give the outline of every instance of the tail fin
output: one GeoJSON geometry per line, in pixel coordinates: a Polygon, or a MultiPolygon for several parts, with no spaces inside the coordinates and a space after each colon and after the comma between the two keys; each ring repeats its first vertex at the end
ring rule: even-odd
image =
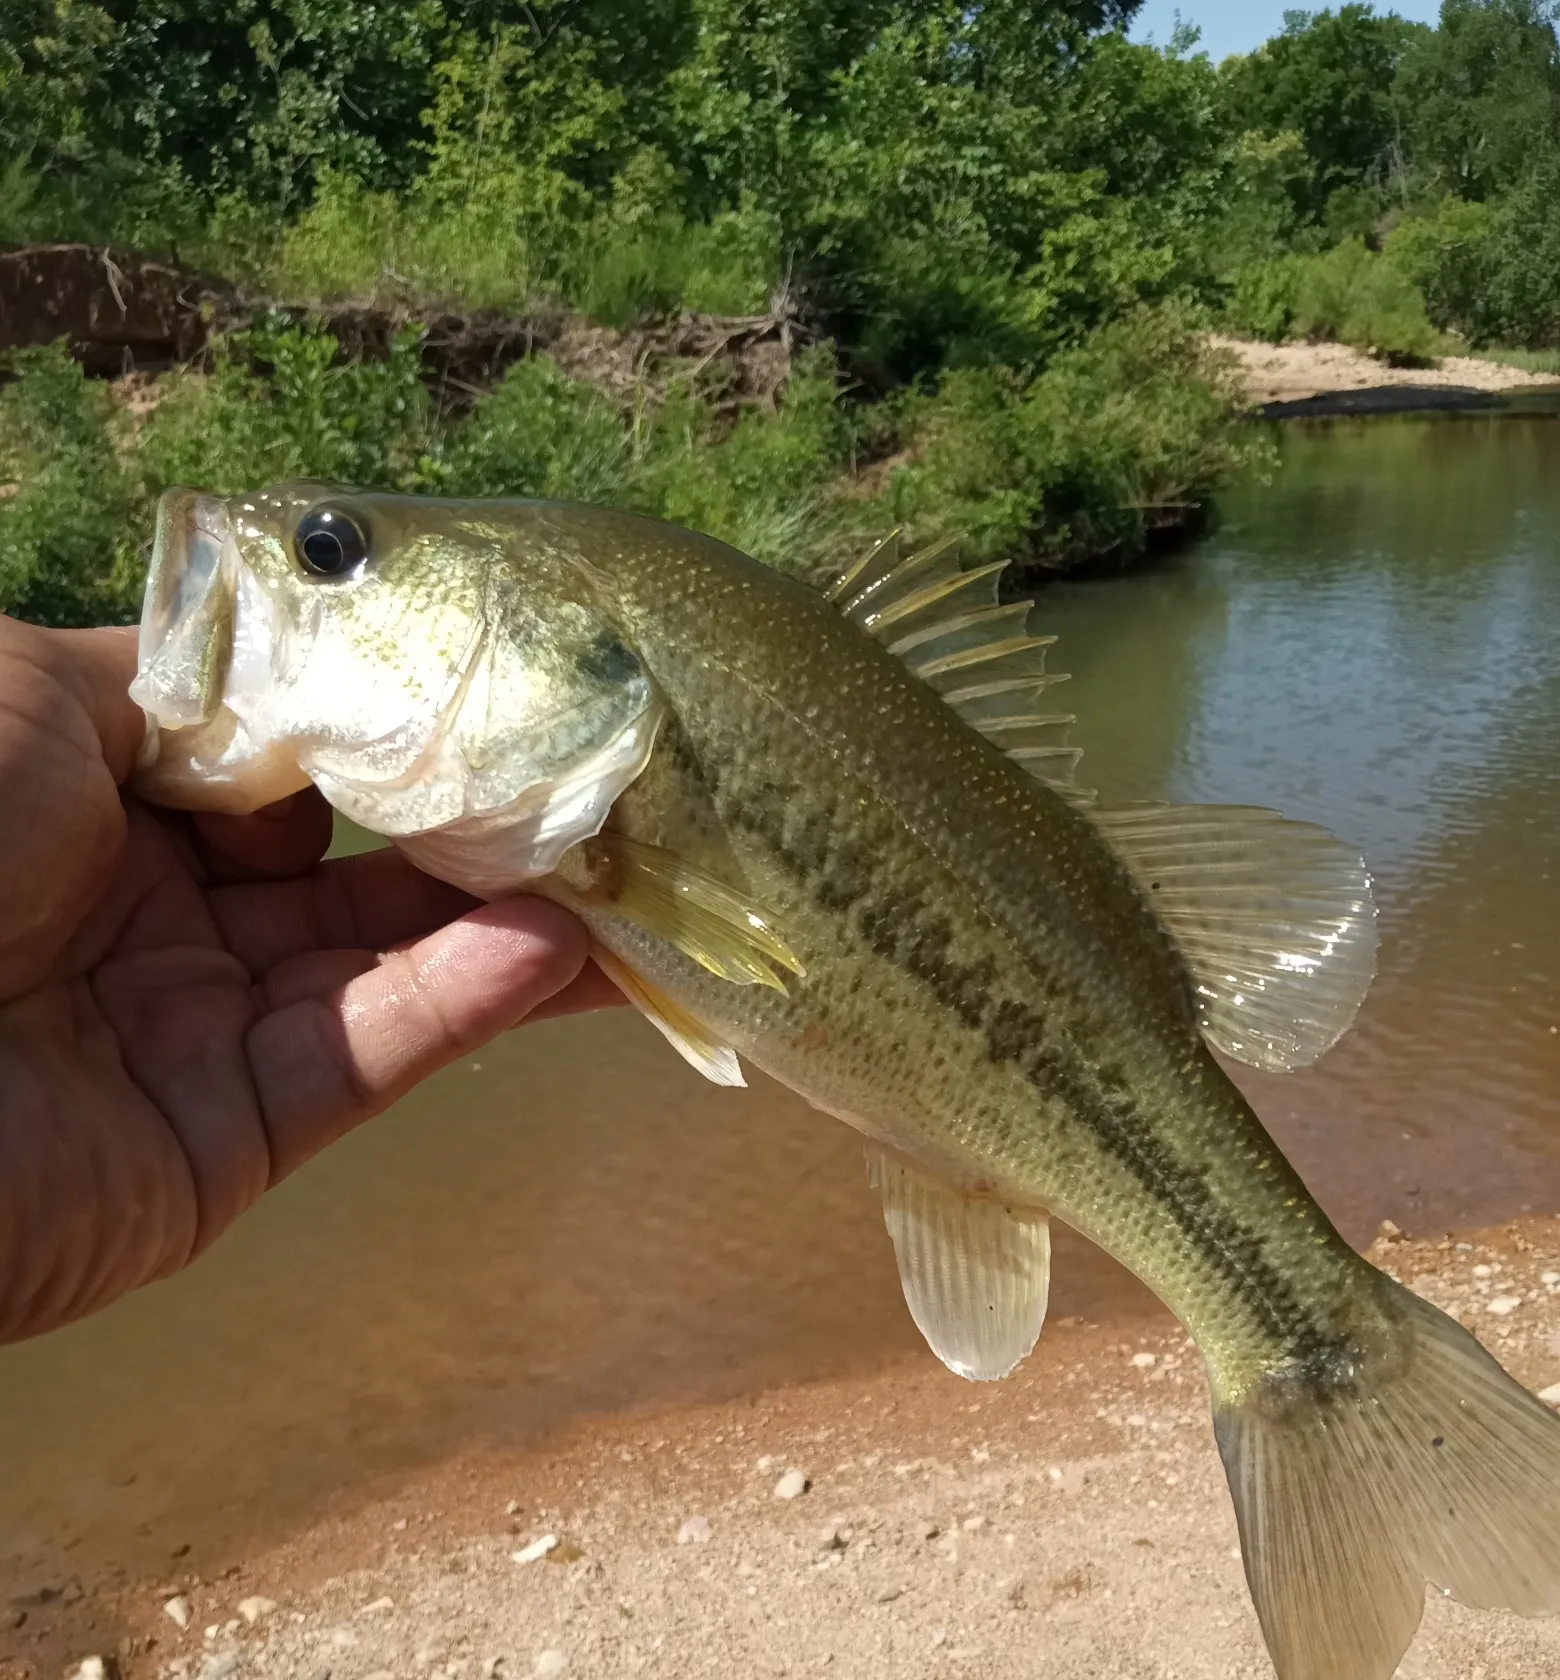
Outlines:
{"type": "Polygon", "coordinates": [[[1384,1337],[1324,1396],[1289,1376],[1270,1376],[1238,1406],[1215,1404],[1216,1431],[1238,1518],[1248,1581],[1279,1680],[1390,1680],[1421,1619],[1426,1582],[1466,1604],[1536,1615],[1560,1612],[1560,1418],[1514,1381],[1466,1331],[1438,1310],[1383,1278],[1390,1291],[1384,1337]]]}

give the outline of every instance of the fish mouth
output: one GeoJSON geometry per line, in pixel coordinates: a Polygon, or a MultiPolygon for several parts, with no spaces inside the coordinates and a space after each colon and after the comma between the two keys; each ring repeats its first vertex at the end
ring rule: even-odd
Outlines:
{"type": "Polygon", "coordinates": [[[180,488],[167,491],[159,500],[153,554],[145,592],[139,638],[138,673],[130,693],[158,727],[176,729],[211,721],[219,708],[232,647],[237,559],[228,507],[222,498],[180,488]]]}
{"type": "Polygon", "coordinates": [[[185,809],[241,813],[256,810],[309,784],[285,746],[253,742],[226,701],[234,648],[242,565],[230,515],[223,498],[176,488],[161,497],[140,629],[138,672],[129,692],[147,715],[148,730],[133,781],[136,793],[151,803],[185,809]]]}

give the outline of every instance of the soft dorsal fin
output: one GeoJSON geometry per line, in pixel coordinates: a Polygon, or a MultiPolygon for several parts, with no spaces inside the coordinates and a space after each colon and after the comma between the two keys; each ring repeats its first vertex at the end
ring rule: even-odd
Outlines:
{"type": "Polygon", "coordinates": [[[870,1182],[880,1190],[909,1311],[934,1352],[953,1372],[972,1380],[995,1380],[1007,1375],[1032,1351],[1042,1329],[1047,1306],[1050,1268],[1049,1216],[1041,1210],[1014,1207],[964,1193],[878,1145],[867,1146],[870,1182]]]}
{"type": "Polygon", "coordinates": [[[896,531],[847,569],[825,593],[841,612],[899,657],[973,727],[993,741],[1023,768],[1076,804],[1088,804],[1094,795],[1074,785],[1074,772],[1082,752],[1066,739],[1075,717],[1046,709],[1044,695],[1067,676],[1045,671],[1045,652],[1057,639],[1028,633],[1029,602],[1001,605],[997,589],[1006,561],[963,570],[952,538],[903,557],[896,531]]]}
{"type": "Polygon", "coordinates": [[[1281,1072],[1308,1065],[1325,1053],[1350,1027],[1374,976],[1378,934],[1370,878],[1360,854],[1326,830],[1259,807],[1147,805],[1091,813],[1179,944],[1192,974],[1203,1034],[1218,1050],[1258,1068],[1281,1072]]]}

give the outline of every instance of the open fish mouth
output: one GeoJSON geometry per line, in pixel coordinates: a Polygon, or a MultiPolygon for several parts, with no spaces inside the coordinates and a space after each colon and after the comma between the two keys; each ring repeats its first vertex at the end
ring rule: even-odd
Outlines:
{"type": "Polygon", "coordinates": [[[165,494],[159,503],[153,553],[140,628],[138,673],[130,692],[156,726],[175,729],[211,721],[220,705],[231,648],[238,558],[225,499],[178,488],[165,494]]]}

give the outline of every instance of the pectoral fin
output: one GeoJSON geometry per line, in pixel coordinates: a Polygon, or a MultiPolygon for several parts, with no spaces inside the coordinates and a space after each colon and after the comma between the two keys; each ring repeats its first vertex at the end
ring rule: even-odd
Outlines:
{"type": "Polygon", "coordinates": [[[880,1190],[908,1307],[935,1354],[954,1372],[972,1380],[994,1380],[1009,1374],[1033,1349],[1041,1332],[1047,1307],[1050,1265],[1049,1220],[1045,1213],[966,1195],[894,1154],[870,1145],[867,1153],[871,1183],[880,1190]]]}
{"type": "Polygon", "coordinates": [[[1377,933],[1370,878],[1358,853],[1321,827],[1288,820],[1267,809],[1244,807],[1146,805],[1091,813],[1179,944],[1192,973],[1203,1034],[1217,1048],[1236,1059],[1269,1071],[1284,1071],[1313,1063],[1348,1030],[1374,977],[1377,933]]]}
{"type": "Polygon", "coordinates": [[[609,908],[664,941],[718,977],[740,985],[761,985],[786,993],[786,975],[801,976],[804,968],[764,910],[739,891],[668,850],[613,834],[603,834],[575,849],[559,874],[582,904],[609,908]]]}
{"type": "Polygon", "coordinates": [[[735,1051],[714,1039],[690,1014],[614,954],[597,945],[592,951],[596,964],[696,1070],[717,1085],[743,1088],[746,1083],[735,1051]]]}

